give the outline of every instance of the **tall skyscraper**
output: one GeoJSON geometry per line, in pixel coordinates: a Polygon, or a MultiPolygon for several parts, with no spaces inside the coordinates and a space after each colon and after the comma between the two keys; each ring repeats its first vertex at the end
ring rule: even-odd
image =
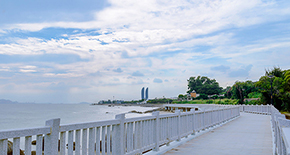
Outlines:
{"type": "Polygon", "coordinates": [[[144,86],[141,90],[141,99],[144,100],[145,99],[144,96],[144,86]]]}
{"type": "Polygon", "coordinates": [[[145,100],[149,99],[148,98],[148,88],[147,86],[145,93],[145,100]]]}

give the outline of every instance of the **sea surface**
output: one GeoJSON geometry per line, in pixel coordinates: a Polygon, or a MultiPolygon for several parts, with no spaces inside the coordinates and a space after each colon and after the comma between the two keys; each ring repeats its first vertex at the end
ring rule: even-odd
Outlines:
{"type": "Polygon", "coordinates": [[[38,127],[45,126],[45,121],[56,118],[61,118],[60,124],[67,124],[87,122],[92,122],[102,120],[107,120],[114,119],[116,114],[126,113],[126,118],[133,117],[137,117],[144,116],[152,114],[144,114],[128,113],[129,112],[134,110],[142,112],[149,110],[156,109],[156,107],[151,107],[129,106],[116,106],[110,107],[107,105],[100,105],[78,104],[0,104],[0,130],[6,130],[24,128],[38,127]]]}

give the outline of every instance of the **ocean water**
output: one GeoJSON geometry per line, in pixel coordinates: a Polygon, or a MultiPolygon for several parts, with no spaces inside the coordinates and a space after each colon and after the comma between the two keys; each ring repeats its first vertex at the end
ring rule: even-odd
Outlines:
{"type": "Polygon", "coordinates": [[[126,113],[126,118],[133,117],[143,116],[152,114],[144,114],[128,113],[133,110],[144,112],[155,108],[157,107],[151,107],[129,106],[120,106],[108,107],[108,105],[99,105],[77,104],[0,104],[0,130],[6,130],[24,128],[36,127],[40,127],[45,125],[45,121],[50,119],[59,118],[61,119],[60,124],[70,124],[75,123],[90,122],[102,120],[107,120],[114,119],[116,114],[126,113]]]}

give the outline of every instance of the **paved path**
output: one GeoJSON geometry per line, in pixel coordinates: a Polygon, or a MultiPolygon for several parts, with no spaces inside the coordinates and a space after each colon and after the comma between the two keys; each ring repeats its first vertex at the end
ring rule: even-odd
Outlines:
{"type": "Polygon", "coordinates": [[[270,116],[256,114],[242,113],[241,112],[241,116],[235,120],[224,125],[200,136],[184,144],[165,153],[167,155],[189,155],[193,154],[198,155],[273,155],[272,146],[272,136],[270,120],[270,116]]]}

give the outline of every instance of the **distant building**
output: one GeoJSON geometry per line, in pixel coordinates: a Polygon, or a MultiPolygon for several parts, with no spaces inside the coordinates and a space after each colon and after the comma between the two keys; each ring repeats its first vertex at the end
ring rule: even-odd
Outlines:
{"type": "Polygon", "coordinates": [[[145,93],[145,100],[148,100],[148,88],[147,86],[145,93]]]}
{"type": "Polygon", "coordinates": [[[198,95],[194,89],[191,93],[190,92],[188,96],[194,98],[198,97],[199,95],[199,93],[198,95]]]}
{"type": "Polygon", "coordinates": [[[141,99],[144,100],[145,99],[144,94],[144,86],[141,90],[141,99]]]}
{"type": "Polygon", "coordinates": [[[190,94],[191,97],[196,98],[197,96],[196,92],[195,91],[194,89],[190,94]]]}

